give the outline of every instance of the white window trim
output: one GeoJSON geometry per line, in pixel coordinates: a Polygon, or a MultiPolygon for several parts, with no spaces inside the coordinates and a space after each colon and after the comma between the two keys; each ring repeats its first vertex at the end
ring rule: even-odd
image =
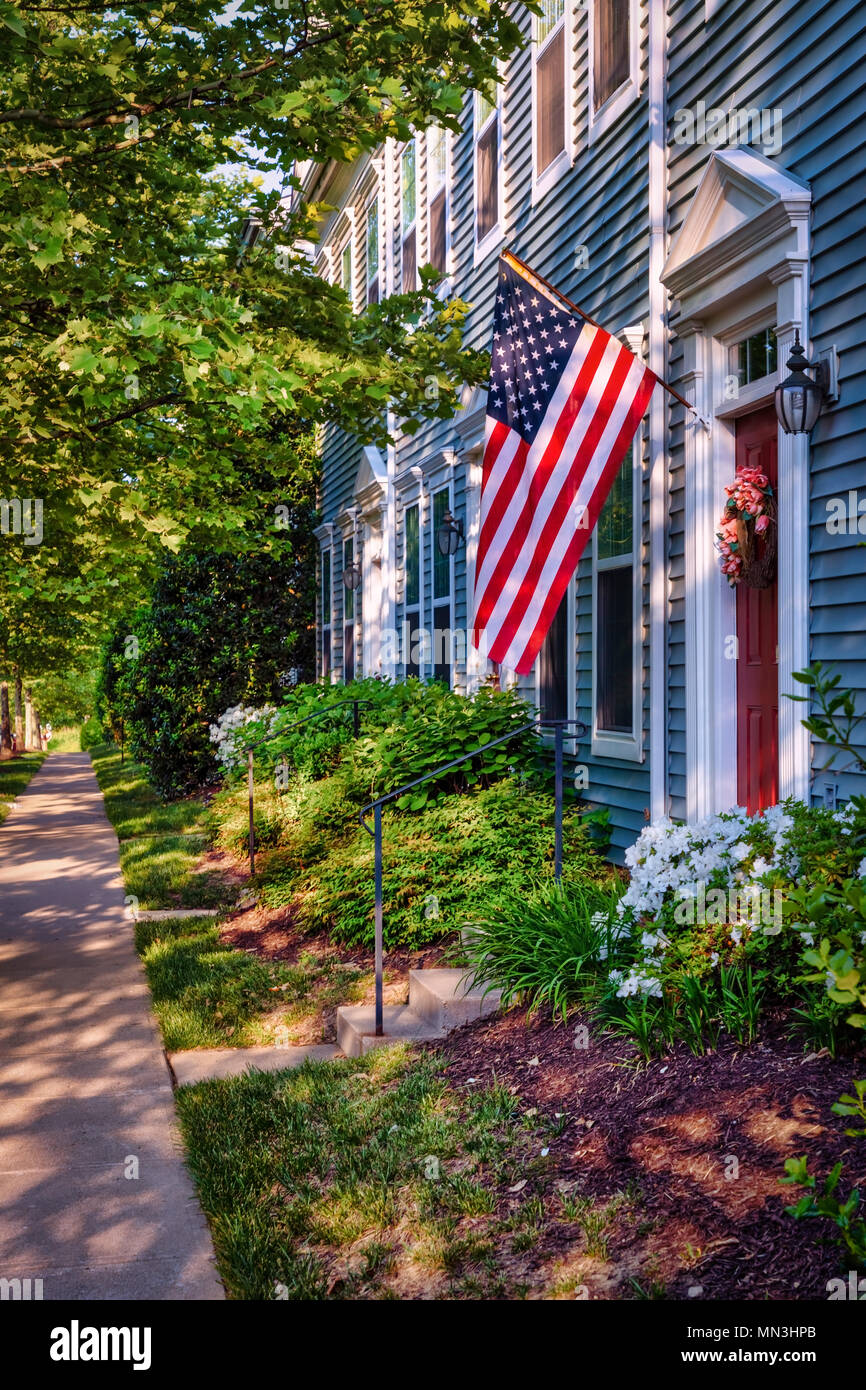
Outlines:
{"type": "Polygon", "coordinates": [[[531,204],[536,205],[559,182],[560,178],[572,168],[575,158],[574,135],[574,35],[573,0],[565,0],[564,16],[539,46],[537,40],[538,16],[532,16],[531,106],[532,116],[532,175],[531,204]],[[537,167],[536,113],[537,109],[537,59],[560,28],[564,27],[565,37],[564,50],[564,101],[565,148],[542,172],[537,167]]]}
{"type": "Polygon", "coordinates": [[[597,624],[597,578],[600,571],[622,567],[626,557],[618,556],[599,561],[597,527],[592,530],[592,630],[591,753],[593,757],[604,757],[639,762],[643,761],[642,721],[643,651],[642,610],[643,580],[641,557],[642,515],[642,448],[643,430],[641,426],[635,436],[632,448],[632,547],[630,559],[632,570],[632,734],[599,729],[597,704],[598,644],[596,640],[597,624]]]}
{"type": "MultiPolygon", "coordinates": [[[[453,153],[452,132],[446,128],[442,129],[445,152],[445,171],[444,180],[445,202],[445,267],[444,276],[438,287],[439,295],[446,298],[450,296],[454,272],[452,227],[453,153]]],[[[425,182],[426,248],[428,259],[430,255],[430,211],[432,203],[430,173],[430,131],[427,130],[425,142],[425,182]]]]}
{"type": "Polygon", "coordinates": [[[471,92],[471,105],[473,136],[473,266],[477,267],[494,251],[500,248],[504,240],[504,200],[505,196],[504,167],[503,83],[499,83],[496,92],[496,107],[481,126],[477,127],[477,93],[471,92]],[[477,236],[478,184],[478,166],[477,149],[478,139],[495,120],[497,127],[497,219],[493,226],[479,243],[477,236]]]}
{"type": "MultiPolygon", "coordinates": [[[[430,581],[430,625],[431,647],[434,640],[435,625],[434,621],[435,609],[447,602],[444,597],[439,598],[435,597],[435,567],[437,548],[434,499],[435,495],[443,491],[447,493],[447,510],[454,514],[454,500],[452,480],[450,474],[445,479],[427,480],[429,495],[429,521],[431,566],[430,581]]],[[[455,689],[459,653],[454,649],[453,641],[455,610],[455,554],[449,557],[449,591],[447,599],[449,610],[448,630],[452,635],[452,645],[450,665],[451,682],[449,687],[455,689]]],[[[435,645],[430,654],[430,674],[432,679],[435,669],[435,645]]]]}
{"type": "Polygon", "coordinates": [[[589,0],[587,7],[588,31],[588,143],[592,144],[598,139],[619,119],[630,104],[638,99],[640,94],[640,75],[639,0],[630,0],[629,11],[629,76],[611,95],[598,111],[594,113],[594,0],[589,0]]]}
{"type": "MultiPolygon", "coordinates": [[[[418,507],[418,524],[419,546],[418,569],[419,596],[417,605],[411,605],[411,614],[418,612],[418,631],[425,630],[426,596],[424,550],[426,515],[421,468],[413,467],[405,476],[398,479],[396,485],[399,500],[398,517],[402,545],[399,581],[400,586],[398,608],[399,613],[401,658],[396,665],[403,671],[403,679],[407,678],[410,648],[404,650],[403,639],[405,633],[411,642],[411,628],[407,635],[405,626],[408,616],[408,608],[406,600],[406,554],[405,521],[406,511],[414,506],[418,507]]],[[[423,680],[425,676],[425,661],[419,658],[418,679],[423,680]]]]}
{"type": "MultiPolygon", "coordinates": [[[[329,558],[329,583],[328,606],[329,621],[325,623],[321,618],[321,609],[317,606],[316,619],[323,639],[322,646],[324,646],[324,634],[327,630],[331,639],[330,664],[328,674],[329,683],[334,683],[334,654],[333,649],[334,635],[334,556],[333,527],[331,523],[326,523],[313,532],[320,543],[320,575],[324,570],[324,557],[326,553],[329,558]]],[[[318,674],[320,678],[324,678],[320,655],[317,652],[318,674]]],[[[317,585],[317,594],[324,598],[323,588],[317,585]]]]}
{"type": "Polygon", "coordinates": [[[347,249],[349,253],[350,279],[350,288],[347,295],[354,310],[356,305],[357,293],[356,260],[352,225],[348,233],[338,244],[339,248],[336,253],[335,258],[337,283],[345,290],[343,283],[343,258],[347,249]]]}
{"type": "Polygon", "coordinates": [[[376,206],[377,239],[378,245],[378,264],[376,274],[379,292],[378,299],[384,298],[384,290],[383,281],[384,275],[381,205],[380,192],[378,186],[371,196],[365,201],[363,217],[364,257],[364,308],[368,307],[369,301],[369,289],[373,279],[369,272],[369,256],[368,223],[371,210],[376,206]]]}
{"type": "Polygon", "coordinates": [[[343,583],[342,578],[345,571],[345,550],[347,543],[352,542],[352,564],[360,564],[359,539],[356,522],[353,518],[352,523],[342,528],[340,543],[340,583],[342,591],[341,616],[341,679],[345,684],[346,678],[345,645],[345,628],[351,625],[353,632],[353,643],[354,665],[353,679],[357,679],[363,674],[359,661],[359,645],[358,641],[360,605],[358,599],[360,589],[352,590],[352,616],[347,618],[346,609],[349,591],[343,583]]]}
{"type": "Polygon", "coordinates": [[[398,266],[399,292],[413,292],[403,290],[403,244],[410,231],[414,231],[416,272],[414,290],[419,284],[418,270],[422,263],[420,259],[419,212],[419,137],[413,136],[411,140],[406,142],[399,148],[397,168],[398,172],[399,219],[399,247],[398,266]],[[415,217],[409,225],[404,227],[403,214],[403,181],[402,177],[403,157],[412,144],[415,148],[415,217]]]}

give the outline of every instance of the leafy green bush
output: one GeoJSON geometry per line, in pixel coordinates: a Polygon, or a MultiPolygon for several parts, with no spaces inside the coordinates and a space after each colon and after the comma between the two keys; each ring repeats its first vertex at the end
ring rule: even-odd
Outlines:
{"type": "MultiPolygon", "coordinates": [[[[524,789],[512,779],[483,790],[446,797],[416,813],[386,810],[383,817],[383,877],[385,938],[388,946],[406,945],[417,948],[476,919],[480,906],[502,897],[529,893],[539,880],[553,877],[553,809],[550,797],[524,789]]],[[[372,944],[374,937],[373,843],[340,801],[337,781],[316,784],[318,791],[329,790],[334,800],[319,807],[316,816],[300,822],[298,839],[284,847],[262,886],[263,900],[275,907],[297,897],[300,923],[310,930],[328,930],[335,939],[354,944],[372,944]],[[345,829],[341,839],[333,835],[335,817],[345,829]]],[[[609,872],[593,850],[578,809],[568,809],[564,817],[565,880],[604,879],[609,872]]]]}
{"type": "Polygon", "coordinates": [[[81,751],[87,751],[103,743],[103,735],[101,727],[96,717],[90,716],[81,727],[79,741],[81,751]]]}
{"type": "Polygon", "coordinates": [[[282,556],[263,549],[240,555],[188,548],[165,559],[146,606],[116,628],[103,653],[98,696],[101,719],[106,732],[117,738],[121,718],[132,756],[146,767],[150,780],[162,796],[174,796],[216,777],[217,767],[209,726],[225,709],[238,701],[264,702],[279,699],[291,668],[312,669],[312,550],[306,542],[298,550],[282,556]]]}

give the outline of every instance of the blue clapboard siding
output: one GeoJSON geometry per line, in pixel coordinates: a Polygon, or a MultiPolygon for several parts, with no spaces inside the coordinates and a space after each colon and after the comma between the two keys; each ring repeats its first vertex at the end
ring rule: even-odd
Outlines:
{"type": "MultiPolygon", "coordinates": [[[[783,110],[783,146],[773,161],[810,185],[813,199],[810,331],[816,352],[835,343],[841,358],[841,400],[819,420],[811,441],[810,548],[811,552],[810,659],[832,663],[866,706],[866,552],[858,547],[859,535],[833,536],[826,531],[827,501],[857,487],[866,502],[862,441],[866,420],[866,353],[863,346],[863,323],[866,310],[866,183],[863,176],[863,137],[866,118],[863,73],[866,60],[866,6],[856,0],[801,6],[748,2],[723,4],[706,27],[704,0],[671,0],[668,111],[694,106],[699,98],[716,107],[777,107],[783,110]]],[[[668,734],[671,813],[685,815],[682,432],[678,427],[672,436],[670,457],[669,684],[668,734]]],[[[680,226],[710,150],[709,146],[669,145],[670,233],[680,226]]],[[[865,778],[849,772],[837,776],[841,797],[866,790],[865,778]]],[[[676,380],[681,360],[675,340],[671,352],[670,377],[676,380]]],[[[817,747],[812,758],[816,771],[826,759],[827,750],[817,747]]]]}

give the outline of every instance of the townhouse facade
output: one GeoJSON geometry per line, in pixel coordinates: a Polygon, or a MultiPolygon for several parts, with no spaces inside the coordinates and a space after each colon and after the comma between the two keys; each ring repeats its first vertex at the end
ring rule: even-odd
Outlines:
{"type": "MultiPolygon", "coordinates": [[[[467,342],[489,347],[499,253],[507,246],[611,331],[694,406],[691,412],[658,387],[530,676],[496,672],[549,717],[580,719],[589,731],[570,748],[586,772],[586,800],[610,808],[614,858],[635,839],[645,821],[665,815],[690,820],[743,803],[756,810],[790,795],[832,804],[866,788],[854,770],[821,772],[822,754],[803,727],[792,673],[819,659],[832,664],[846,685],[866,693],[866,488],[862,443],[866,414],[864,180],[866,8],[852,0],[802,7],[752,0],[545,0],[541,17],[521,12],[526,44],[503,65],[496,100],[467,93],[459,134],[431,129],[349,165],[330,164],[307,172],[305,195],[333,205],[314,252],[320,273],[344,287],[358,311],[386,294],[416,287],[419,266],[430,263],[443,274],[442,292],[468,301],[467,342]],[[714,542],[727,486],[742,463],[770,476],[778,508],[776,573],[763,588],[727,585],[714,542]],[[796,337],[826,366],[827,395],[812,434],[785,433],[772,402],[796,337]]],[[[382,451],[331,430],[323,436],[317,674],[334,682],[364,676],[438,678],[467,693],[495,674],[471,642],[486,396],[468,390],[456,416],[407,433],[392,419],[393,445],[382,451]]]]}

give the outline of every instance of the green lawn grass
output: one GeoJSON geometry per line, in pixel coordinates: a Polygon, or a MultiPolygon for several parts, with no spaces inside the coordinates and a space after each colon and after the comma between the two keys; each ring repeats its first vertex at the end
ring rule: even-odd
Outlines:
{"type": "Polygon", "coordinates": [[[106,812],[119,837],[122,872],[127,893],[135,898],[141,910],[228,906],[234,894],[217,874],[196,872],[197,864],[209,842],[207,812],[201,800],[189,798],[173,803],[161,802],[149,784],[143,769],[128,759],[121,765],[120,752],[111,745],[100,745],[91,749],[91,758],[105,801],[106,812]]]}
{"type": "Polygon", "coordinates": [[[35,752],[0,761],[0,824],[5,819],[12,803],[25,788],[44,760],[45,754],[35,752]]]}
{"type": "Polygon", "coordinates": [[[312,951],[302,952],[297,965],[266,961],[222,943],[216,926],[211,921],[178,920],[136,924],[136,946],[144,962],[166,1050],[177,1051],[199,1047],[251,1046],[293,1042],[292,1027],[320,1010],[356,999],[366,978],[363,971],[312,951]]]}
{"type": "Polygon", "coordinates": [[[410,1297],[524,1297],[522,1254],[532,1249],[539,1226],[549,1219],[539,1198],[513,1198],[506,1220],[496,1216],[498,1194],[533,1172],[537,1119],[520,1115],[518,1098],[495,1083],[468,1094],[450,1088],[435,1055],[415,1055],[400,1047],[375,1051],[362,1059],[325,1063],[179,1088],[177,1099],[189,1164],[211,1224],[220,1271],[232,1297],[243,1299],[352,1299],[410,1297]]]}

